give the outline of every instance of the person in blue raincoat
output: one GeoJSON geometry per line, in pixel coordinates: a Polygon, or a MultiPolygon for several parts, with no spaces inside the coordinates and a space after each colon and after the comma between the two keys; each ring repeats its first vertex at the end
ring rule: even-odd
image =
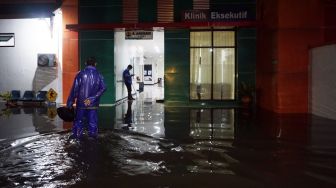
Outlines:
{"type": "Polygon", "coordinates": [[[84,121],[86,118],[88,125],[88,133],[90,137],[97,137],[98,131],[97,125],[98,121],[97,111],[100,101],[101,95],[105,92],[106,88],[103,77],[96,68],[97,63],[95,57],[91,57],[87,59],[85,69],[79,72],[76,76],[74,80],[70,94],[67,101],[67,107],[71,109],[76,100],[76,113],[72,130],[72,137],[79,138],[82,136],[83,132],[84,121]]]}

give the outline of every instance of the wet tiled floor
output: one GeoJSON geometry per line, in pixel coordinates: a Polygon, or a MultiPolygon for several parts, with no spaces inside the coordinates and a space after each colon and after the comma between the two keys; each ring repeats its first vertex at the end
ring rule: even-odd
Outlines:
{"type": "Polygon", "coordinates": [[[303,114],[279,115],[264,111],[226,108],[194,108],[168,107],[161,103],[157,103],[150,97],[143,95],[131,102],[126,101],[114,107],[99,107],[99,136],[96,141],[85,137],[81,140],[69,140],[71,123],[66,123],[57,117],[55,107],[44,108],[34,107],[11,108],[7,110],[1,102],[0,131],[0,187],[112,187],[132,187],[136,186],[151,187],[306,187],[336,187],[335,175],[336,171],[336,121],[303,114]]]}

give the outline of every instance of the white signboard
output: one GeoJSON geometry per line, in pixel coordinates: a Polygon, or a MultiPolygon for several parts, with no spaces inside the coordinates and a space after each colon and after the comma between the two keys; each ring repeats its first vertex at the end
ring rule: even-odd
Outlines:
{"type": "Polygon", "coordinates": [[[149,30],[129,30],[125,31],[125,39],[130,40],[152,40],[153,38],[153,31],[149,30]]]}

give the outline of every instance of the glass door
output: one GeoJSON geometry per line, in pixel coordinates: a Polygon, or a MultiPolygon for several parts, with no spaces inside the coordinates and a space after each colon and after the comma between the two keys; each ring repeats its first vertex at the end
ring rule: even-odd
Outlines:
{"type": "Polygon", "coordinates": [[[231,31],[192,31],[190,34],[190,85],[190,100],[234,100],[235,82],[235,31],[229,30],[231,31]]]}

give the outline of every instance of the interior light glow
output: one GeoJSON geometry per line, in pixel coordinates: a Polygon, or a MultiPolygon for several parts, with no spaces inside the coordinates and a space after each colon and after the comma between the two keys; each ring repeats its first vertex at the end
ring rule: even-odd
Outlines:
{"type": "Polygon", "coordinates": [[[158,46],[156,46],[154,47],[156,52],[159,53],[160,53],[160,50],[158,46]]]}

